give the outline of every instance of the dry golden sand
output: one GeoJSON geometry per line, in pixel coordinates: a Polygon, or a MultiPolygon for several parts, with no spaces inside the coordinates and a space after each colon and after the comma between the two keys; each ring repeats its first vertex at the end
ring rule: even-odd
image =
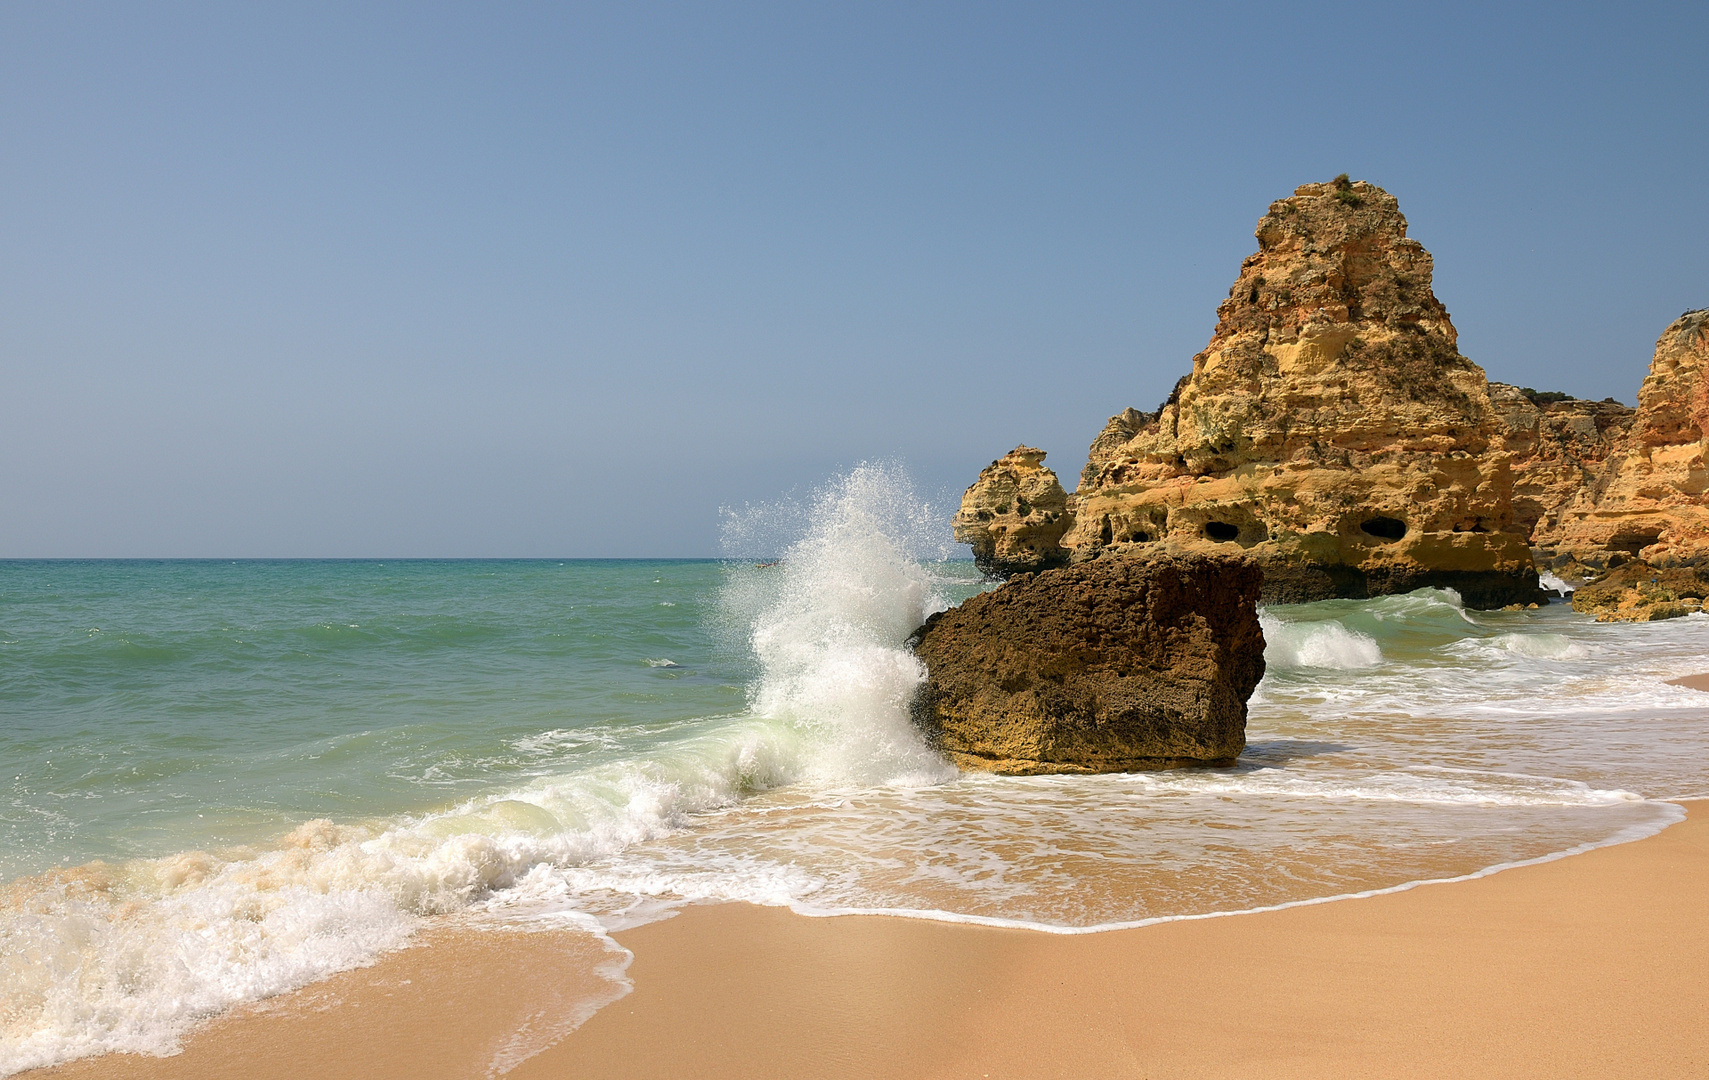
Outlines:
{"type": "MultiPolygon", "coordinates": [[[[1682,1077],[1709,1076],[1709,802],[1688,804],[1689,820],[1642,841],[1473,880],[1358,900],[1076,937],[878,917],[811,918],[749,905],[708,906],[618,936],[633,952],[634,992],[510,1074],[513,1078],[1100,1077],[1682,1077]]],[[[34,1074],[32,1078],[426,1078],[483,1076],[495,1050],[523,1023],[537,1031],[579,991],[563,951],[576,945],[566,936],[466,932],[443,933],[377,964],[205,1026],[175,1059],[111,1056],[34,1074]]]]}

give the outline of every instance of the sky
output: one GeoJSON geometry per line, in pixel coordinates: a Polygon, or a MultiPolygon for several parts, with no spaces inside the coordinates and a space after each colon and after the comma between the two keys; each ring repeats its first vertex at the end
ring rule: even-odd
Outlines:
{"type": "Polygon", "coordinates": [[[862,460],[900,461],[947,515],[980,468],[1019,443],[1040,446],[1071,489],[1091,440],[1114,412],[1155,407],[1205,344],[1267,204],[1342,171],[1390,190],[1436,264],[1435,287],[1460,333],[1460,350],[1498,380],[1632,402],[1661,330],[1686,309],[1709,306],[1709,4],[1321,4],[176,4],[0,4],[0,557],[688,557],[720,554],[720,510],[803,495],[862,460]]]}

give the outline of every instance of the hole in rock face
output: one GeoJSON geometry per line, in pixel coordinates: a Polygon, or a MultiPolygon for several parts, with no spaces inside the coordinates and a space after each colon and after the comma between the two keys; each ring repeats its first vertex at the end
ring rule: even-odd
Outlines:
{"type": "Polygon", "coordinates": [[[1655,543],[1659,537],[1659,531],[1654,533],[1622,533],[1614,536],[1608,541],[1608,546],[1611,551],[1619,551],[1634,555],[1638,555],[1643,548],[1655,543]]]}
{"type": "Polygon", "coordinates": [[[1389,517],[1376,517],[1361,523],[1361,530],[1367,534],[1386,541],[1395,541],[1403,538],[1407,528],[1403,521],[1389,517]]]}
{"type": "Polygon", "coordinates": [[[1239,528],[1232,524],[1216,521],[1207,521],[1203,527],[1204,535],[1210,540],[1224,542],[1236,540],[1239,535],[1239,528]]]}

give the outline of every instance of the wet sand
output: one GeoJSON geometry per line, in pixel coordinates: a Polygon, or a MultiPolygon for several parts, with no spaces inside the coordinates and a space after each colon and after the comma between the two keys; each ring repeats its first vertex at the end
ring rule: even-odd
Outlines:
{"type": "Polygon", "coordinates": [[[1700,691],[1709,692],[1709,673],[1686,676],[1668,681],[1671,685],[1676,685],[1700,691]]]}
{"type": "MultiPolygon", "coordinates": [[[[514,1078],[997,1077],[1637,1077],[1709,1076],[1709,802],[1696,802],[1687,821],[1649,839],[1473,880],[1357,900],[1077,937],[879,917],[803,918],[784,910],[738,905],[706,906],[617,936],[633,953],[634,991],[508,1074],[514,1078]]],[[[190,1038],[182,1055],[166,1059],[116,1055],[26,1075],[58,1078],[423,1078],[484,1076],[502,1048],[551,1043],[567,1003],[584,991],[585,944],[566,935],[485,933],[444,931],[373,966],[212,1022],[190,1038]]]]}

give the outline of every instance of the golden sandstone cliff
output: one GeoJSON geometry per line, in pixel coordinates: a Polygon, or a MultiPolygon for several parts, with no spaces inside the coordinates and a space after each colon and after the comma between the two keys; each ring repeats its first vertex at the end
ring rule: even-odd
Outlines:
{"type": "Polygon", "coordinates": [[[1709,429],[1709,383],[1702,378],[1709,363],[1709,311],[1688,312],[1668,327],[1658,342],[1650,369],[1639,391],[1637,411],[1610,450],[1605,467],[1579,490],[1535,536],[1537,545],[1591,566],[1604,566],[1614,555],[1636,556],[1658,567],[1695,563],[1709,553],[1709,479],[1705,463],[1705,439],[1709,429]]]}
{"type": "Polygon", "coordinates": [[[1709,435],[1709,310],[1687,311],[1663,332],[1640,390],[1637,411],[1610,448],[1604,466],[1538,528],[1533,542],[1552,565],[1589,571],[1612,570],[1605,578],[1574,594],[1574,607],[1610,619],[1649,619],[1670,617],[1700,609],[1709,589],[1709,467],[1704,458],[1709,435]]]}
{"type": "Polygon", "coordinates": [[[1098,435],[1074,497],[1064,495],[1062,517],[1039,523],[995,513],[1003,500],[998,484],[1050,489],[1054,480],[996,462],[966,494],[955,529],[995,573],[1032,569],[1059,557],[1044,533],[1073,518],[1057,545],[1076,562],[1108,549],[1131,554],[1186,552],[1242,554],[1262,568],[1267,602],[1299,602],[1339,596],[1361,597],[1431,586],[1453,586],[1475,607],[1541,600],[1524,525],[1515,519],[1508,422],[1493,403],[1484,371],[1457,352],[1455,328],[1431,289],[1432,257],[1407,232],[1396,200],[1378,187],[1341,178],[1327,184],[1307,184],[1271,206],[1256,230],[1260,250],[1244,261],[1209,344],[1157,412],[1123,411],[1098,435]],[[1008,564],[1007,551],[1025,552],[1031,564],[1008,564]]]}
{"type": "Polygon", "coordinates": [[[1255,231],[1260,249],[1243,263],[1208,345],[1157,412],[1123,411],[1095,438],[1075,493],[1065,492],[1037,449],[1022,446],[984,470],[964,496],[954,527],[986,571],[1005,576],[1110,555],[1194,552],[1240,554],[1263,568],[1265,601],[1294,602],[1450,586],[1477,608],[1540,600],[1534,563],[1578,589],[1574,606],[1613,620],[1667,617],[1699,609],[1709,589],[1709,311],[1687,312],[1662,334],[1635,410],[1611,399],[1595,403],[1493,382],[1459,351],[1449,315],[1432,293],[1432,257],[1410,237],[1396,200],[1378,187],[1340,177],[1272,204],[1255,231]]]}
{"type": "Polygon", "coordinates": [[[965,494],[953,526],[985,571],[1014,580],[929,620],[912,642],[929,675],[914,705],[916,721],[963,767],[1017,773],[1107,771],[1232,761],[1244,744],[1245,703],[1264,668],[1255,605],[1454,587],[1472,608],[1535,604],[1543,599],[1537,566],[1578,585],[1573,606],[1607,621],[1670,618],[1704,609],[1709,582],[1709,311],[1688,312],[1663,332],[1635,410],[1615,401],[1591,402],[1494,382],[1459,352],[1449,315],[1432,291],[1432,262],[1386,191],[1342,176],[1272,204],[1255,231],[1260,249],[1244,261],[1208,345],[1157,412],[1124,409],[1094,440],[1076,492],[1065,492],[1040,449],[1022,446],[989,465],[965,494]]]}
{"type": "Polygon", "coordinates": [[[1514,479],[1512,503],[1516,524],[1533,539],[1558,527],[1560,512],[1599,475],[1616,443],[1631,425],[1634,409],[1615,400],[1587,401],[1493,382],[1489,384],[1490,398],[1504,425],[1504,449],[1509,453],[1514,479]]]}

